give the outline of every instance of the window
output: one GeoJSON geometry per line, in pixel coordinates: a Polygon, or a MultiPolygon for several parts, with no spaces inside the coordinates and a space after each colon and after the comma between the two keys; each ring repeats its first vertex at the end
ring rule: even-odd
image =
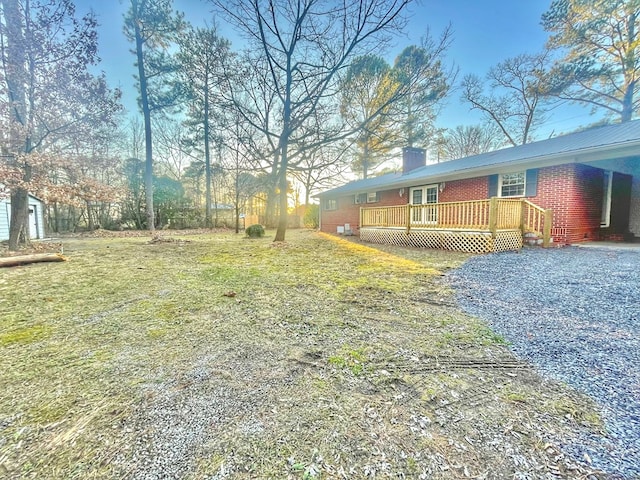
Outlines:
{"type": "Polygon", "coordinates": [[[324,210],[337,210],[338,206],[337,201],[337,199],[326,199],[324,202],[324,210]]]}
{"type": "Polygon", "coordinates": [[[525,192],[525,172],[516,172],[518,173],[504,174],[500,174],[500,184],[499,193],[500,197],[510,197],[523,196],[525,192]]]}
{"type": "Polygon", "coordinates": [[[356,194],[355,197],[354,201],[356,204],[373,203],[377,202],[379,201],[378,192],[366,192],[368,193],[364,193],[356,194]]]}

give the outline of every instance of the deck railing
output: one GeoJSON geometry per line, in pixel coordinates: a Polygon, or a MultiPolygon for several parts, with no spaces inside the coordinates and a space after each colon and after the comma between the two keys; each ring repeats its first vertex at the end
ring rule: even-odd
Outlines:
{"type": "Polygon", "coordinates": [[[543,239],[543,245],[548,247],[551,237],[551,231],[553,220],[553,212],[549,209],[543,209],[525,199],[522,202],[522,214],[523,222],[522,227],[523,233],[531,232],[537,234],[542,235],[543,239]]]}
{"type": "Polygon", "coordinates": [[[365,207],[360,210],[360,227],[404,228],[409,232],[412,228],[487,231],[495,235],[497,230],[520,229],[523,233],[534,232],[542,236],[544,246],[548,245],[550,241],[552,214],[551,210],[545,210],[524,199],[506,199],[495,197],[484,200],[440,203],[417,205],[408,205],[381,207],[365,207]]]}

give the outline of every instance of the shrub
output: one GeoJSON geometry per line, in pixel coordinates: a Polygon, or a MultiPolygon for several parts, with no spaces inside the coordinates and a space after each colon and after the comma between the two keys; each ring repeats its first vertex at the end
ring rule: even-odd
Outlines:
{"type": "Polygon", "coordinates": [[[319,206],[315,204],[310,204],[312,205],[308,205],[303,218],[304,227],[316,229],[319,227],[319,206]]]}
{"type": "Polygon", "coordinates": [[[246,228],[246,235],[251,238],[260,238],[264,236],[265,235],[265,231],[262,225],[258,224],[254,224],[246,228]]]}

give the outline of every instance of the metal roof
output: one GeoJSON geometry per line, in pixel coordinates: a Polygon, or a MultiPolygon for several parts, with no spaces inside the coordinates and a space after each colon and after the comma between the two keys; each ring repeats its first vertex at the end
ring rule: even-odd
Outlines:
{"type": "Polygon", "coordinates": [[[385,175],[352,182],[342,186],[320,193],[317,197],[347,195],[368,191],[420,185],[506,172],[514,169],[533,168],[570,163],[577,163],[603,159],[640,156],[640,120],[594,128],[545,140],[454,160],[424,166],[404,174],[398,173],[385,175]]]}

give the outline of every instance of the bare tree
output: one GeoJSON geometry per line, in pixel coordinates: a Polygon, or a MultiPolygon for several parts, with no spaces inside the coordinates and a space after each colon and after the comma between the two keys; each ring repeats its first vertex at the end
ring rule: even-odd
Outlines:
{"type": "MultiPolygon", "coordinates": [[[[291,146],[308,145],[307,137],[323,132],[323,138],[336,133],[327,131],[327,124],[318,123],[326,120],[322,107],[330,96],[335,95],[339,73],[347,66],[351,58],[367,52],[374,44],[382,50],[392,34],[401,30],[405,22],[402,14],[410,0],[364,0],[340,3],[317,0],[273,0],[266,2],[255,0],[237,0],[223,1],[215,0],[217,5],[248,40],[256,56],[263,58],[269,87],[274,96],[279,115],[266,124],[253,123],[275,143],[274,160],[274,173],[280,192],[280,215],[275,241],[284,241],[287,224],[287,206],[288,174],[293,160],[301,154],[291,146]]],[[[252,115],[246,109],[241,109],[245,120],[252,115]]]]}
{"type": "Polygon", "coordinates": [[[304,188],[304,205],[309,205],[311,196],[314,190],[331,185],[335,185],[343,179],[345,174],[350,170],[349,164],[346,160],[349,149],[347,145],[337,143],[321,147],[318,149],[305,151],[301,161],[297,163],[292,173],[293,177],[299,181],[304,188]]]}
{"type": "Polygon", "coordinates": [[[179,118],[163,116],[158,118],[152,119],[152,126],[155,133],[155,162],[159,170],[158,175],[165,175],[175,180],[180,181],[186,167],[192,159],[190,155],[189,146],[187,141],[188,133],[182,122],[179,118]]]}
{"type": "Polygon", "coordinates": [[[502,132],[509,143],[513,146],[529,142],[537,125],[544,121],[545,117],[544,101],[547,94],[547,74],[549,66],[549,53],[545,52],[537,55],[522,54],[506,60],[491,68],[486,76],[486,85],[477,75],[466,75],[462,80],[463,99],[470,104],[472,108],[482,112],[488,121],[495,124],[502,132]]]}
{"type": "Polygon", "coordinates": [[[444,157],[448,160],[462,158],[487,152],[492,151],[504,146],[504,136],[497,126],[491,124],[486,125],[462,126],[460,125],[447,131],[444,136],[444,157]]]}
{"type": "Polygon", "coordinates": [[[233,140],[228,140],[235,138],[235,125],[241,125],[244,138],[244,157],[254,171],[263,172],[262,181],[266,196],[265,224],[270,227],[276,225],[277,189],[279,166],[277,127],[279,114],[278,109],[279,101],[271,83],[268,64],[264,58],[256,58],[248,51],[234,61],[230,63],[227,73],[227,88],[224,93],[235,111],[226,113],[225,130],[229,148],[233,149],[233,140]]]}

